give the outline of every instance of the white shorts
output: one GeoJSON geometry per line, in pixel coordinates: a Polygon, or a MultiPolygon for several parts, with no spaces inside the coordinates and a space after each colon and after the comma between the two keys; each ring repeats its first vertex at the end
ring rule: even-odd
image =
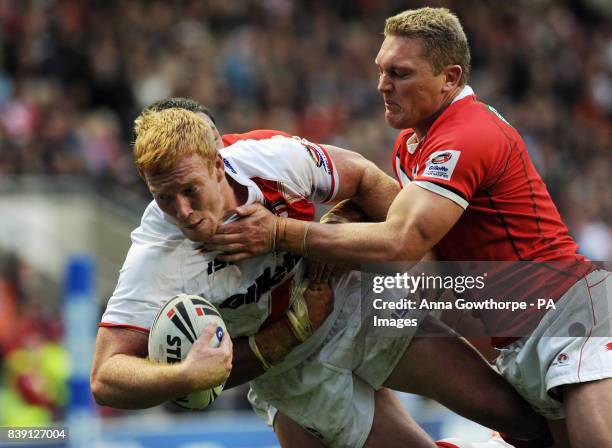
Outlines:
{"type": "Polygon", "coordinates": [[[281,411],[324,442],[327,446],[353,448],[361,448],[368,437],[374,417],[374,392],[382,386],[404,354],[416,329],[408,329],[399,337],[382,337],[366,323],[372,321],[362,316],[361,307],[360,285],[357,277],[342,291],[346,299],[324,340],[307,358],[287,369],[270,369],[262,376],[252,381],[249,399],[256,413],[261,416],[272,426],[277,409],[281,411]]]}
{"type": "Polygon", "coordinates": [[[548,311],[532,334],[504,348],[495,363],[500,372],[529,403],[540,413],[547,418],[552,420],[564,418],[562,397],[557,388],[562,385],[588,382],[612,377],[612,343],[611,320],[612,301],[611,292],[612,274],[606,271],[600,270],[591,273],[571,287],[556,304],[556,309],[548,311]]]}

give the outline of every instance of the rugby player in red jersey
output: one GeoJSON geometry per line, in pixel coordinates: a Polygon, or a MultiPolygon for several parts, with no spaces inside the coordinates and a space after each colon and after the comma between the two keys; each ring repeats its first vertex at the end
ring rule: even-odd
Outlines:
{"type": "Polygon", "coordinates": [[[555,281],[549,292],[563,311],[535,312],[531,309],[504,315],[498,313],[484,316],[492,328],[504,328],[492,342],[503,351],[495,363],[510,383],[548,420],[557,446],[588,447],[612,446],[612,378],[612,355],[605,349],[610,337],[610,273],[593,268],[578,252],[578,248],[561,219],[541,177],[534,168],[520,134],[493,108],[479,101],[468,84],[470,54],[467,39],[458,19],[445,8],[423,8],[404,12],[386,20],[385,38],[375,61],[379,71],[378,89],[384,98],[386,122],[400,131],[394,147],[393,165],[402,189],[391,205],[385,222],[335,225],[309,224],[275,217],[255,205],[237,209],[246,218],[221,228],[206,247],[226,252],[225,260],[238,260],[269,251],[271,247],[307,254],[311,258],[341,262],[369,262],[396,260],[417,260],[434,247],[442,260],[562,262],[569,270],[559,275],[548,273],[555,281]],[[566,331],[571,317],[580,321],[576,331],[566,331]],[[522,336],[519,341],[506,335],[522,336]]]}

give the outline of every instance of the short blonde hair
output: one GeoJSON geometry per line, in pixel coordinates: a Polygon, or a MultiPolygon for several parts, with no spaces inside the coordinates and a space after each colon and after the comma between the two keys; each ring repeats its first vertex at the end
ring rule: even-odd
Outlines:
{"type": "Polygon", "coordinates": [[[133,150],[136,165],[141,175],[150,174],[156,174],[171,169],[178,160],[186,155],[198,154],[205,159],[212,170],[217,152],[211,127],[206,121],[193,112],[178,108],[170,108],[158,111],[150,110],[145,110],[137,118],[134,125],[135,139],[133,150]]]}
{"type": "Polygon", "coordinates": [[[433,71],[437,76],[447,65],[459,65],[462,69],[460,85],[467,84],[470,68],[470,51],[466,35],[457,16],[445,8],[437,8],[426,7],[412,10],[408,10],[387,19],[385,24],[384,35],[400,36],[410,38],[421,38],[423,43],[423,56],[428,59],[433,71]]]}

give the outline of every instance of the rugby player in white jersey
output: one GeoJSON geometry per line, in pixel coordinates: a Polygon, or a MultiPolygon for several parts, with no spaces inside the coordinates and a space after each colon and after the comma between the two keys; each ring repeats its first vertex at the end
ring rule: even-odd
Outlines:
{"type": "MultiPolygon", "coordinates": [[[[137,121],[135,151],[137,164],[155,198],[146,210],[140,227],[131,234],[133,243],[121,273],[120,280],[101,322],[92,374],[92,390],[99,403],[116,407],[146,408],[190,392],[222,383],[228,376],[231,360],[228,340],[218,350],[205,347],[212,334],[204,333],[187,360],[192,376],[184,376],[180,365],[157,365],[146,361],[147,332],[157,311],[168,298],[182,292],[202,295],[214,303],[221,313],[234,340],[235,365],[228,382],[231,386],[251,379],[251,400],[260,411],[267,412],[270,404],[282,412],[274,423],[282,446],[314,446],[318,441],[304,432],[294,431],[299,423],[328,446],[436,446],[383,386],[430,396],[469,418],[524,438],[539,433],[543,423],[461,339],[423,338],[410,343],[410,338],[367,339],[361,327],[359,281],[352,272],[333,280],[334,310],[316,331],[287,355],[257,346],[262,339],[254,339],[259,360],[250,351],[246,336],[268,331],[280,322],[290,302],[293,287],[300,284],[305,272],[301,258],[287,253],[277,253],[235,264],[218,262],[212,254],[199,254],[197,242],[209,239],[228,212],[241,203],[262,202],[276,214],[310,220],[314,217],[313,202],[336,201],[351,197],[373,219],[382,219],[397,186],[373,165],[355,153],[328,146],[323,147],[298,139],[279,137],[259,141],[245,140],[218,152],[214,145],[212,128],[200,117],[184,109],[143,112],[137,121]]],[[[283,337],[292,338],[291,330],[283,337]]]]}

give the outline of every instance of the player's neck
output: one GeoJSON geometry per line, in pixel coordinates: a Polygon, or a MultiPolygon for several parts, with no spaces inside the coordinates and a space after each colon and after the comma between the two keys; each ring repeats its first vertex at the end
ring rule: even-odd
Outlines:
{"type": "Polygon", "coordinates": [[[225,200],[224,207],[226,212],[230,212],[237,207],[247,202],[248,196],[248,191],[247,187],[237,182],[232,178],[226,174],[225,176],[226,180],[224,187],[224,196],[225,200]]]}
{"type": "Polygon", "coordinates": [[[419,142],[424,138],[427,133],[429,129],[438,118],[452,103],[455,98],[462,92],[463,86],[457,86],[444,97],[441,102],[441,106],[437,109],[435,113],[431,115],[427,121],[423,125],[417,126],[413,128],[418,139],[419,142]]]}

